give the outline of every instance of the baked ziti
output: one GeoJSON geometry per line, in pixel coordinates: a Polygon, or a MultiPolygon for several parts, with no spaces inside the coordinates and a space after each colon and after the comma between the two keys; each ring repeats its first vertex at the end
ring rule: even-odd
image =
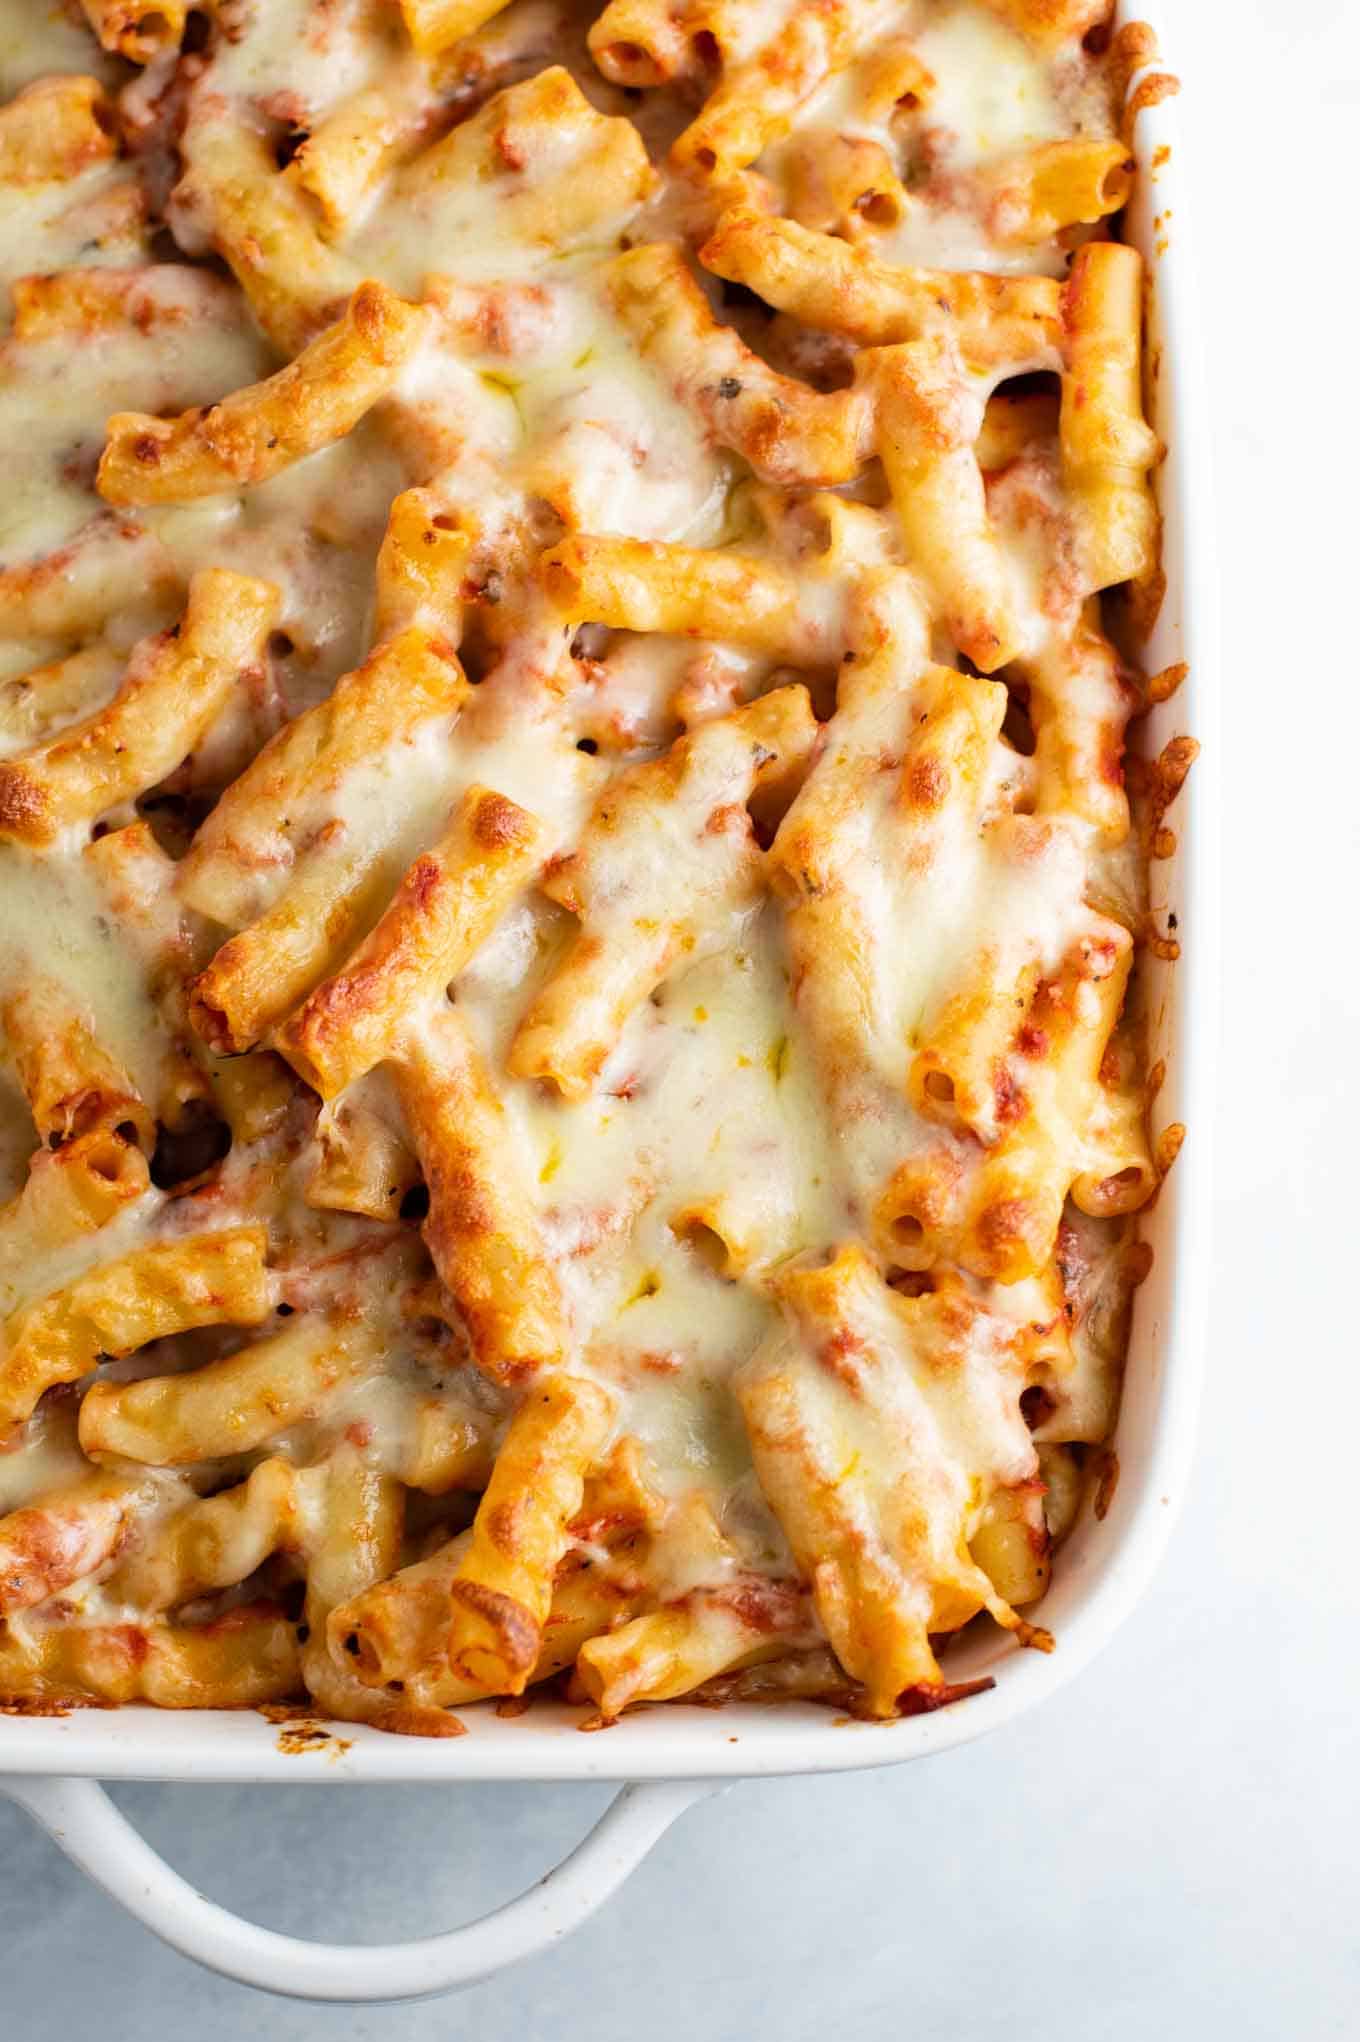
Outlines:
{"type": "Polygon", "coordinates": [[[0,430],[9,480],[0,509],[0,1126],[0,1703],[19,1711],[125,1701],[203,1708],[290,1702],[408,1734],[457,1734],[459,1706],[556,1682],[595,1725],[648,1700],[815,1697],[879,1718],[953,1701],[946,1642],[974,1619],[1050,1650],[1035,1617],[1055,1549],[1092,1493],[1108,1484],[1131,1293],[1149,1264],[1136,1225],[1178,1148],[1145,1056],[1139,956],[1175,954],[1146,897],[1193,743],[1126,755],[1127,728],[1179,678],[1140,672],[1137,647],[1159,600],[1158,441],[1145,419],[1141,257],[1118,236],[1135,172],[1127,91],[1165,92],[1145,28],[1112,28],[1107,0],[382,0],[0,0],[0,430]]]}

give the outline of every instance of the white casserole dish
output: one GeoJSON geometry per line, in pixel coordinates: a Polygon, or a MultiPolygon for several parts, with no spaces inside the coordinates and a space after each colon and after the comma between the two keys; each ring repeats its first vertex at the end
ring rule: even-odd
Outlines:
{"type": "MultiPolygon", "coordinates": [[[[538,1704],[524,1719],[502,1719],[489,1707],[460,1711],[469,1734],[450,1741],[405,1740],[349,1724],[307,1749],[255,1712],[180,1715],[141,1707],[47,1719],[0,1718],[0,1789],[29,1810],[74,1861],[147,1926],[185,1954],[236,1980],[292,1996],[333,2001],[385,2001],[433,1995],[477,1980],[557,1940],[602,1904],[684,1809],[738,1777],[834,1772],[904,1762],[978,1737],[1049,1695],[1091,1660],[1127,1615],[1157,1565],[1187,1481],[1205,1341],[1212,1069],[1218,972],[1215,951],[1216,596],[1189,247],[1171,101],[1140,113],[1135,143],[1143,172],[1126,231],[1149,262],[1153,421],[1170,450],[1157,482],[1165,519],[1166,599],[1146,656],[1149,672],[1186,660],[1187,684],[1148,718],[1143,741],[1154,754],[1174,734],[1192,731],[1205,748],[1177,808],[1177,856],[1152,868],[1158,926],[1174,912],[1185,951],[1176,967],[1153,964],[1154,1055],[1168,1061],[1156,1125],[1185,1120],[1190,1137],[1145,1228],[1157,1260],[1136,1298],[1130,1361],[1118,1432],[1119,1482],[1105,1519],[1085,1516],[1059,1554],[1043,1617],[1060,1641],[1053,1656],[1017,1650],[1001,1630],[966,1643],[948,1661],[952,1679],[992,1673],[994,1688],[941,1712],[884,1724],[844,1724],[816,1705],[704,1709],[672,1704],[624,1718],[605,1735],[580,1735],[578,1711],[538,1704]],[[349,1948],[303,1943],[240,1920],[195,1892],[147,1847],[95,1783],[101,1778],[327,1784],[517,1780],[628,1782],[578,1851],[512,1904],[448,1934],[398,1946],[349,1948]]],[[[1120,15],[1156,22],[1154,9],[1133,2],[1120,15]]]]}

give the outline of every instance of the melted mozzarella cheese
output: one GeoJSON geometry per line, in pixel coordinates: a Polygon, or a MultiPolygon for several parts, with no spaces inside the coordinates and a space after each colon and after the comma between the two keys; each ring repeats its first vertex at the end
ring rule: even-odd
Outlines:
{"type": "Polygon", "coordinates": [[[7,344],[0,384],[0,437],[9,457],[6,487],[0,502],[0,561],[7,565],[55,551],[87,521],[97,505],[92,499],[93,474],[111,412],[121,410],[173,411],[212,400],[256,378],[268,358],[227,291],[179,266],[165,265],[144,274],[131,305],[92,335],[90,345],[73,347],[67,335],[7,344]]]}
{"type": "Polygon", "coordinates": [[[106,895],[78,857],[43,857],[0,845],[0,892],[5,904],[0,930],[0,984],[22,988],[41,978],[54,978],[69,996],[75,1010],[90,1017],[93,1035],[131,1077],[141,1097],[154,1103],[169,1038],[147,983],[144,967],[112,916],[106,895]]]}
{"type": "MultiPolygon", "coordinates": [[[[696,191],[666,177],[650,202],[645,163],[592,219],[576,129],[543,128],[511,177],[441,175],[415,137],[395,154],[335,244],[346,275],[375,277],[431,306],[427,332],[390,393],[352,432],[259,485],[126,513],[159,546],[171,587],[132,592],[90,638],[125,655],[141,634],[170,625],[193,573],[222,566],[275,583],[282,599],[261,726],[316,705],[369,651],[375,562],[393,497],[416,486],[475,527],[479,582],[464,654],[477,683],[464,707],[336,776],[319,771],[287,816],[266,809],[242,819],[215,907],[238,928],[269,909],[323,829],[372,856],[390,891],[474,784],[503,793],[538,818],[545,864],[570,856],[613,772],[662,754],[679,733],[789,678],[780,658],[687,637],[569,630],[528,587],[533,550],[565,530],[754,552],[797,575],[801,677],[829,674],[845,656],[865,585],[895,575],[901,688],[873,698],[842,685],[813,779],[846,755],[883,766],[837,827],[836,875],[860,927],[866,1017],[855,1070],[828,1083],[794,976],[783,905],[741,900],[628,1018],[589,1097],[571,1102],[505,1072],[510,1043],[578,926],[534,887],[509,908],[452,988],[507,1110],[502,1168],[519,1176],[564,1301],[571,1367],[607,1383],[660,1491],[675,1505],[700,1497],[727,1544],[669,1542],[648,1562],[653,1601],[759,1572],[787,1580],[794,1561],[757,1481],[733,1378],[789,1344],[768,1279],[856,1237],[892,1171],[928,1148],[969,1168],[979,1144],[915,1113],[906,1082],[918,1040],[966,961],[985,952],[999,980],[1060,966],[1095,893],[1138,908],[1143,866],[1136,843],[1101,852],[1075,817],[1027,817],[1034,768],[1003,743],[993,746],[979,817],[948,809],[923,861],[904,860],[895,814],[910,681],[931,634],[873,467],[844,493],[753,513],[750,476],[610,310],[600,269],[622,247],[696,217],[696,191]],[[499,580],[518,604],[513,634],[485,628],[499,580]],[[829,565],[799,527],[836,531],[829,565]],[[551,239],[556,198],[573,224],[551,239]]],[[[416,1228],[311,1206],[318,1102],[282,1080],[283,1100],[188,1191],[148,1192],[95,1232],[46,1250],[15,1220],[0,1235],[0,1315],[157,1236],[263,1218],[284,1308],[353,1320],[377,1359],[266,1448],[305,1470],[299,1510],[308,1537],[322,1521],[325,1460],[342,1438],[385,1472],[409,1449],[414,1395],[465,1399],[499,1435],[508,1400],[473,1371],[456,1341],[423,1333],[405,1309],[433,1280],[416,1228]]],[[[136,312],[88,334],[6,344],[0,414],[9,485],[0,496],[0,567],[50,557],[102,515],[92,476],[110,412],[174,414],[277,370],[234,281],[175,261],[144,270],[136,312]]],[[[1062,274],[1065,250],[991,245],[975,175],[1031,143],[1109,129],[1098,87],[1077,87],[978,0],[904,0],[900,19],[938,84],[928,107],[904,122],[862,118],[856,61],[816,90],[754,167],[779,207],[799,139],[826,130],[879,143],[907,181],[918,157],[931,172],[873,251],[889,262],[1062,274]]],[[[427,74],[406,48],[397,11],[360,0],[231,0],[191,86],[204,118],[285,144],[376,83],[440,137],[496,84],[569,60],[593,109],[637,124],[655,162],[694,109],[687,91],[629,99],[586,68],[578,16],[544,0],[519,0],[427,74]]],[[[182,1027],[183,978],[201,959],[153,960],[116,924],[75,829],[44,854],[0,851],[0,992],[48,974],[149,1101],[182,1027]]],[[[1016,1485],[1033,1467],[1010,1351],[1015,1329],[1052,1309],[1037,1281],[1011,1286],[971,1319],[952,1382],[884,1377],[897,1440],[826,1378],[818,1387],[827,1428],[890,1489],[933,1482],[971,1524],[988,1484],[1016,1485]]],[[[0,274],[140,261],[141,228],[119,197],[145,185],[162,210],[175,113],[158,72],[135,102],[155,146],[26,196],[0,225],[0,274]]],[[[1114,1420],[1125,1282],[1115,1230],[1079,1221],[1077,1357],[1042,1439],[1098,1439],[1114,1420]]],[[[0,0],[0,78],[9,91],[52,69],[124,75],[48,0],[0,0]]],[[[1049,642],[1054,541],[1002,480],[992,506],[1030,653],[1049,642]]],[[[43,1497],[85,1469],[68,1404],[51,1402],[0,1464],[0,1512],[43,1497]]],[[[659,899],[712,804],[641,830],[628,856],[659,899]]],[[[138,1513],[143,1533],[193,1490],[245,1477],[258,1454],[163,1479],[138,1513]]],[[[115,1377],[190,1367],[252,1338],[234,1331],[115,1363],[115,1377]]],[[[171,778],[171,801],[212,799],[239,725],[171,778]]],[[[735,12],[733,60],[778,40],[790,0],[760,0],[735,12]]],[[[65,1595],[69,1621],[135,1621],[92,1577],[65,1595]]],[[[75,648],[74,638],[0,646],[0,675],[17,675],[75,648]]],[[[0,751],[23,752],[36,711],[0,691],[0,751]]],[[[8,1073],[0,1072],[0,1127],[31,1148],[32,1126],[8,1073]]],[[[409,1136],[382,1072],[369,1082],[390,1147],[409,1136]]],[[[167,211],[187,257],[207,254],[207,228],[167,211]]],[[[411,1532],[460,1525],[462,1508],[442,1498],[411,1532]]],[[[893,1300],[871,1305],[886,1354],[893,1300]]],[[[1063,512],[1051,475],[1043,508],[1063,512]]]]}
{"type": "Polygon", "coordinates": [[[399,48],[396,36],[384,38],[368,0],[332,0],[320,9],[310,0],[233,0],[230,31],[218,48],[213,68],[213,88],[229,97],[245,99],[264,114],[285,125],[307,130],[381,71],[384,59],[399,48]]]}
{"type": "Polygon", "coordinates": [[[1054,87],[1050,65],[1023,35],[988,8],[936,5],[928,9],[913,36],[913,46],[935,81],[926,116],[930,126],[943,129],[952,140],[951,160],[964,167],[1066,135],[1068,120],[1054,87]]]}
{"type": "Polygon", "coordinates": [[[0,95],[7,99],[38,78],[55,75],[94,75],[112,82],[126,69],[101,50],[76,9],[64,0],[0,0],[0,95]]]}

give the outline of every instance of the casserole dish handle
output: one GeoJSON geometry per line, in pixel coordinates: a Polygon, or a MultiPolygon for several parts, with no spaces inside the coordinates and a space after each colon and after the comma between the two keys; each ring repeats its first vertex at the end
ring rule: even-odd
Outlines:
{"type": "Polygon", "coordinates": [[[239,1983],[301,1999],[348,2003],[388,2002],[436,1996],[476,1982],[555,1944],[588,1919],[619,1887],[681,1814],[720,1789],[716,1780],[626,1784],[575,1850],[527,1891],[476,1921],[432,1937],[388,1945],[330,1945],[286,1936],[242,1919],[195,1890],[150,1847],[95,1781],[72,1778],[9,1779],[0,1788],[35,1818],[69,1858],[146,1927],[182,1954],[239,1983]]]}

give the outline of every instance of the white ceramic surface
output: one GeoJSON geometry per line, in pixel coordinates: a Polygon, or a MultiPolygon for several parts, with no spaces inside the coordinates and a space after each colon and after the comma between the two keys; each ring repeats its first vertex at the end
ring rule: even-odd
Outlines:
{"type": "Polygon", "coordinates": [[[821,1708],[642,1711],[603,1736],[583,1738],[567,1709],[502,1720],[489,1706],[465,1712],[469,1735],[433,1746],[350,1728],[318,1750],[297,1754],[289,1737],[253,1713],[163,1718],[145,1709],[40,1720],[0,1719],[0,1781],[81,1868],[175,1948],[234,1979],[313,1999],[379,2001],[419,1997],[470,1983],[541,1949],[593,1913],[712,1778],[881,1766],[969,1741],[1051,1694],[1105,1644],[1143,1589],[1159,1557],[1190,1466],[1203,1353],[1208,1255],[1210,1090],[1217,981],[1214,885],[1217,655],[1206,449],[1200,429],[1192,268],[1183,225],[1165,231],[1168,207],[1180,207],[1174,104],[1142,113],[1134,137],[1146,174],[1128,228],[1150,264],[1150,346],[1162,354],[1153,418],[1171,451],[1159,477],[1168,591],[1148,656],[1149,670],[1187,660],[1191,678],[1173,701],[1150,716],[1145,740],[1154,748],[1191,722],[1206,742],[1207,763],[1177,809],[1178,855],[1154,870],[1154,913],[1199,933],[1180,966],[1160,972],[1151,989],[1156,1053],[1169,1065],[1157,1108],[1164,1121],[1199,1114],[1197,1130],[1145,1227],[1157,1261],[1135,1304],[1129,1376],[1119,1430],[1120,1478],[1112,1509],[1099,1524],[1088,1512],[1059,1558],[1044,1615],[1063,1643],[1055,1656],[1018,1651],[1002,1632],[986,1633],[950,1661],[954,1678],[990,1671],[995,1688],[952,1709],[891,1726],[838,1724],[821,1708]],[[511,1905],[432,1939],[364,1951],[306,1944],[239,1920],[192,1890],[149,1851],[89,1776],[266,1780],[296,1769],[300,1760],[332,1786],[383,1779],[610,1778],[634,1781],[572,1856],[511,1905]]]}
{"type": "MultiPolygon", "coordinates": [[[[1356,1387],[1348,1294],[1350,1159],[1360,1127],[1350,1070],[1360,979],[1346,952],[1357,813],[1350,785],[1360,725],[1339,631],[1353,569],[1344,528],[1355,445],[1338,378],[1356,285],[1330,257],[1329,193],[1345,191],[1345,128],[1360,103],[1360,29],[1343,7],[1304,0],[1290,10],[1245,3],[1219,49],[1204,6],[1176,23],[1176,65],[1216,97],[1186,142],[1199,171],[1200,259],[1228,599],[1226,1016],[1213,1378],[1194,1507],[1151,1600],[1085,1681],[982,1746],[906,1772],[744,1789],[698,1813],[571,1951],[434,2014],[330,2015],[268,2007],[188,1974],[56,1872],[46,1846],[8,1825],[0,1865],[0,1925],[16,1948],[0,2030],[40,2042],[95,2023],[118,2039],[194,2015],[194,2035],[405,2035],[527,2032],[579,2037],[808,2037],[852,2016],[856,2035],[1113,2037],[1354,2033],[1357,2007],[1349,1832],[1356,1810],[1352,1705],[1358,1661],[1344,1618],[1356,1387]]],[[[472,1788],[358,1797],[137,1788],[123,1796],[199,1882],[284,1927],[328,1936],[418,1933],[505,1890],[571,1839],[590,1789],[472,1788]]]]}

